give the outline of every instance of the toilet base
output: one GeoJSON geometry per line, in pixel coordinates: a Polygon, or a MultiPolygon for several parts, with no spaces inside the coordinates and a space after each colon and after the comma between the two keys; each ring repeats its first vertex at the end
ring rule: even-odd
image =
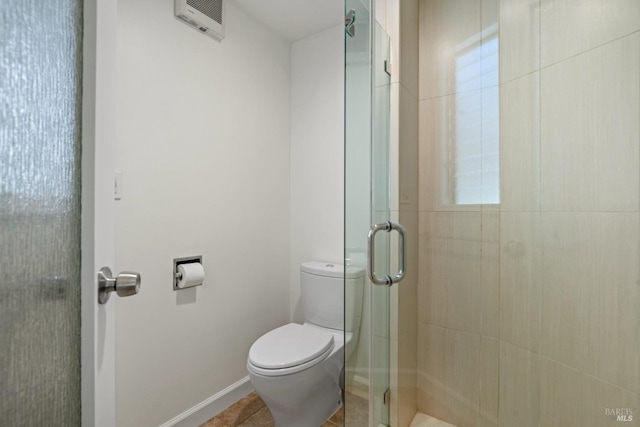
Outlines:
{"type": "Polygon", "coordinates": [[[343,362],[343,353],[340,349],[318,364],[304,371],[289,375],[277,376],[263,376],[250,371],[250,378],[255,389],[269,409],[274,419],[276,427],[319,427],[330,417],[335,413],[342,404],[342,394],[340,386],[340,379],[343,362]]]}

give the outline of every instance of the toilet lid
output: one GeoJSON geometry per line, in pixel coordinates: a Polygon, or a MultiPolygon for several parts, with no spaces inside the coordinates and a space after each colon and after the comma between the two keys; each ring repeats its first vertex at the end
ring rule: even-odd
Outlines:
{"type": "Polygon", "coordinates": [[[249,362],[255,366],[268,369],[281,369],[299,365],[325,354],[334,345],[333,334],[316,328],[291,323],[270,331],[258,339],[252,346],[249,353],[249,362]]]}

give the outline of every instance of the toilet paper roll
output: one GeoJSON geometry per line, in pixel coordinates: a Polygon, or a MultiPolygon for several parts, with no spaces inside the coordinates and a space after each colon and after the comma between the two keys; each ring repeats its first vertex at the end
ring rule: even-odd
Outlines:
{"type": "Polygon", "coordinates": [[[185,264],[180,264],[177,268],[178,272],[182,274],[182,278],[178,281],[177,288],[184,288],[201,285],[205,277],[205,271],[201,263],[189,263],[185,264]]]}

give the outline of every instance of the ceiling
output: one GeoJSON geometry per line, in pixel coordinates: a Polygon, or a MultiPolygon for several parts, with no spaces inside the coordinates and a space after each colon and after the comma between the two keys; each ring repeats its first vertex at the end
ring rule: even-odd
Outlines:
{"type": "Polygon", "coordinates": [[[269,28],[292,42],[303,38],[344,22],[344,0],[234,0],[244,11],[269,28]]]}

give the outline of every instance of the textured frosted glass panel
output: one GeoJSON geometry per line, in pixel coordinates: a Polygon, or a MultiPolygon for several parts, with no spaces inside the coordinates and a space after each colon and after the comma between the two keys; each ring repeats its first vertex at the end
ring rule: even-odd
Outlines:
{"type": "Polygon", "coordinates": [[[0,14],[0,340],[0,424],[11,426],[80,426],[80,127],[82,3],[78,0],[2,0],[0,14]]]}

